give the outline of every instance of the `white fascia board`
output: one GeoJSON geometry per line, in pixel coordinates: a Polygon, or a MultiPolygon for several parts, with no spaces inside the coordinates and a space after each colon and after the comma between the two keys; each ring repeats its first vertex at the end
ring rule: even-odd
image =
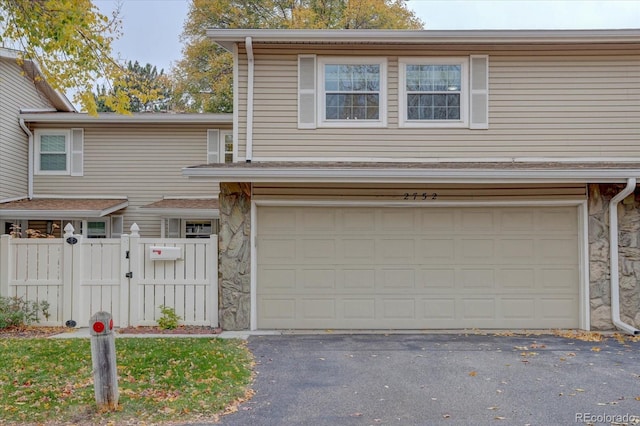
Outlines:
{"type": "Polygon", "coordinates": [[[191,219],[217,219],[220,217],[219,213],[219,209],[183,209],[177,208],[173,209],[153,208],[140,208],[137,212],[143,213],[147,213],[164,217],[191,219]]]}
{"type": "Polygon", "coordinates": [[[189,114],[151,113],[129,114],[129,115],[110,113],[101,113],[95,117],[85,113],[23,113],[18,116],[26,122],[33,123],[59,123],[82,124],[124,124],[128,123],[135,124],[155,123],[170,124],[176,123],[209,124],[223,124],[231,126],[233,123],[233,114],[189,114]]]}
{"type": "Polygon", "coordinates": [[[106,216],[109,213],[104,213],[104,211],[96,210],[0,210],[0,218],[39,219],[60,219],[83,218],[98,218],[106,216]]]}
{"type": "Polygon", "coordinates": [[[121,203],[113,206],[107,209],[100,211],[100,215],[99,217],[105,216],[117,211],[125,208],[128,207],[128,201],[125,201],[121,203]]]}
{"type": "Polygon", "coordinates": [[[636,43],[640,42],[640,29],[600,30],[271,30],[249,29],[208,29],[206,35],[216,43],[227,50],[232,51],[234,43],[243,43],[247,37],[251,37],[254,43],[369,43],[412,44],[462,44],[467,43],[474,44],[501,43],[506,44],[529,43],[636,43]]]}
{"type": "Polygon", "coordinates": [[[247,169],[230,168],[226,169],[206,168],[185,168],[182,175],[192,178],[206,178],[222,182],[268,182],[281,183],[286,182],[295,183],[313,182],[404,183],[424,183],[429,182],[452,183],[484,183],[499,182],[530,183],[553,182],[580,183],[616,183],[625,182],[630,177],[640,176],[640,169],[616,169],[612,170],[600,169],[558,170],[516,170],[470,169],[461,170],[449,169],[356,169],[333,168],[319,169],[275,169],[267,170],[263,168],[247,169]]]}

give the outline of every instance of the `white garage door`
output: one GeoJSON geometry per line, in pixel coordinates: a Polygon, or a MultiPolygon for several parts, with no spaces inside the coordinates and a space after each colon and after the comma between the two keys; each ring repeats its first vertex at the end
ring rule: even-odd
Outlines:
{"type": "Polygon", "coordinates": [[[311,329],[427,329],[450,328],[578,328],[579,299],[577,211],[575,207],[479,208],[406,208],[264,207],[258,207],[258,232],[257,311],[259,328],[311,329]]]}

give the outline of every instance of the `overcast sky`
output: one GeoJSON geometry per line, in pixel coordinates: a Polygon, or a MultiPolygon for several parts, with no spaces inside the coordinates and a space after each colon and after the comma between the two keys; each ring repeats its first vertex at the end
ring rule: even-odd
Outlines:
{"type": "MultiPolygon", "coordinates": [[[[425,29],[597,29],[640,28],[640,0],[491,0],[409,0],[407,4],[425,24],[425,29]]],[[[124,60],[137,60],[143,64],[150,63],[168,71],[173,63],[181,58],[181,46],[180,37],[190,2],[186,0],[119,0],[122,4],[123,36],[115,43],[115,51],[124,60]]],[[[118,0],[94,0],[104,13],[111,13],[118,0]]]]}

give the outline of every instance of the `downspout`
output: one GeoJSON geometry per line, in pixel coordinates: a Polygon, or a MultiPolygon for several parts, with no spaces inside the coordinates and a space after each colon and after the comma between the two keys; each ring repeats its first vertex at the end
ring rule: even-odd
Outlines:
{"type": "Polygon", "coordinates": [[[628,324],[621,321],[620,317],[619,294],[619,267],[618,244],[618,220],[617,207],[620,202],[629,195],[633,193],[636,187],[636,178],[628,178],[627,185],[624,190],[611,199],[609,204],[610,234],[610,273],[611,295],[611,312],[613,324],[619,329],[633,335],[639,335],[640,331],[628,324]]]}
{"type": "Polygon", "coordinates": [[[26,125],[24,119],[19,119],[19,123],[21,127],[28,137],[28,198],[30,201],[33,197],[33,186],[34,164],[34,145],[33,134],[26,125]]]}
{"type": "Polygon", "coordinates": [[[246,144],[246,162],[249,163],[252,161],[253,130],[254,112],[254,58],[252,44],[252,37],[246,37],[245,41],[248,63],[247,101],[246,144]]]}

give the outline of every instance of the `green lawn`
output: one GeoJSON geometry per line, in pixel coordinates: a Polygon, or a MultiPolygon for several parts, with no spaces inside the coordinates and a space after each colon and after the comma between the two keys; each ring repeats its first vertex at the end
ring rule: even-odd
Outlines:
{"type": "Polygon", "coordinates": [[[70,422],[80,424],[160,423],[164,421],[182,421],[211,419],[235,401],[247,395],[251,377],[252,358],[243,341],[235,340],[199,338],[116,338],[116,352],[120,394],[118,411],[99,413],[95,405],[90,344],[89,339],[0,339],[0,424],[13,424],[55,422],[70,422]]]}

